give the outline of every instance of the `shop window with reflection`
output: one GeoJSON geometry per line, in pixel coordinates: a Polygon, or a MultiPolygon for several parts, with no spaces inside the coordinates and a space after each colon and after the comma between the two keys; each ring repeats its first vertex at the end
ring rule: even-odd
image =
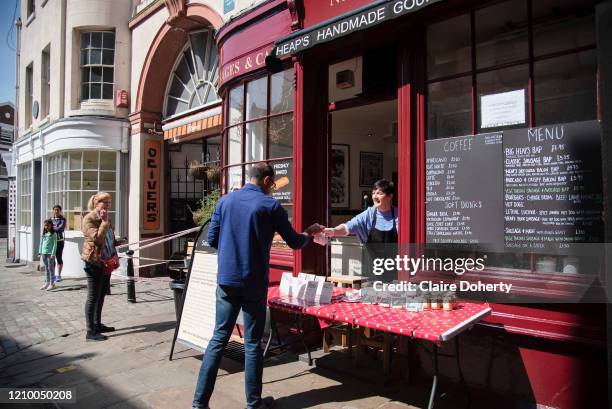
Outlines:
{"type": "Polygon", "coordinates": [[[87,204],[91,196],[100,191],[108,192],[111,196],[112,203],[109,216],[116,233],[120,234],[119,227],[116,223],[116,212],[119,204],[116,200],[117,196],[117,153],[110,151],[71,151],[58,153],[48,156],[46,161],[47,171],[47,188],[46,215],[50,217],[54,205],[60,205],[67,220],[66,229],[80,231],[82,227],[82,220],[87,211],[87,204]]]}
{"type": "MultiPolygon", "coordinates": [[[[276,186],[271,195],[279,200],[291,219],[293,206],[293,168],[293,103],[294,93],[292,68],[280,72],[255,79],[239,85],[231,89],[225,106],[227,122],[224,131],[224,141],[226,149],[223,173],[224,180],[223,187],[225,193],[240,189],[248,180],[248,173],[251,165],[260,162],[266,162],[274,167],[276,175],[276,186]]],[[[286,248],[279,236],[275,236],[273,247],[286,248]]]]}
{"type": "MultiPolygon", "coordinates": [[[[439,233],[434,227],[437,188],[429,181],[437,178],[436,171],[441,173],[446,188],[439,191],[459,198],[464,192],[452,190],[462,183],[454,178],[452,184],[446,182],[449,174],[459,175],[462,163],[476,163],[480,174],[492,173],[487,166],[499,173],[499,196],[495,198],[500,209],[496,225],[500,228],[501,246],[507,249],[509,241],[519,237],[511,227],[514,216],[523,217],[529,213],[519,206],[534,207],[534,226],[540,223],[546,227],[546,217],[570,214],[567,220],[586,220],[572,214],[582,215],[581,202],[577,195],[583,187],[592,189],[592,196],[601,196],[601,181],[590,186],[580,185],[580,175],[567,173],[569,193],[547,203],[536,195],[520,196],[529,189],[517,185],[511,193],[507,187],[519,179],[508,180],[515,173],[531,171],[522,165],[516,169],[508,164],[509,155],[516,154],[512,149],[519,136],[535,130],[550,139],[555,132],[565,132],[565,136],[597,151],[597,47],[595,34],[594,1],[564,0],[519,1],[509,0],[479,5],[463,14],[429,24],[426,31],[427,77],[426,194],[427,240],[439,233]],[[495,160],[460,151],[468,146],[459,137],[465,137],[470,149],[486,151],[478,143],[497,144],[495,160]],[[581,138],[594,133],[595,137],[584,143],[581,138]],[[444,153],[443,145],[456,152],[444,153]]],[[[553,254],[531,248],[529,250],[488,252],[487,267],[538,273],[598,273],[599,265],[590,258],[561,253],[553,254]]],[[[521,229],[523,238],[531,234],[534,241],[540,236],[551,242],[582,243],[595,241],[596,236],[577,227],[575,232],[564,231],[561,223],[554,234],[552,228],[521,229]]],[[[557,184],[571,168],[566,164],[533,171],[548,171],[557,184]]],[[[594,198],[591,216],[586,225],[596,232],[599,221],[593,209],[601,209],[594,198]]],[[[452,207],[453,201],[449,199],[446,203],[449,214],[462,211],[452,207]]],[[[582,155],[583,145],[575,145],[581,147],[567,155],[582,155]]],[[[597,176],[597,165],[586,170],[597,176]]],[[[449,244],[458,235],[449,234],[449,244]]],[[[543,145],[537,149],[554,149],[543,145]]]]}

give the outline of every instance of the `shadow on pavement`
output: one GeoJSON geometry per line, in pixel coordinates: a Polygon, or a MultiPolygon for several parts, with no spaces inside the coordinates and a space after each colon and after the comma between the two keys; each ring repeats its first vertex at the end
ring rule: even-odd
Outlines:
{"type": "MultiPolygon", "coordinates": [[[[31,409],[60,408],[84,408],[91,409],[104,408],[118,404],[127,409],[135,408],[142,408],[142,403],[138,404],[128,402],[135,395],[117,389],[104,380],[97,379],[101,376],[83,368],[83,364],[100,357],[101,353],[94,350],[100,346],[88,342],[87,347],[91,346],[92,351],[88,352],[72,353],[66,351],[55,353],[45,354],[33,348],[28,348],[7,356],[0,360],[0,388],[73,388],[76,396],[76,403],[70,404],[65,402],[12,404],[3,407],[31,409]]],[[[5,341],[7,337],[0,337],[0,341],[5,341]]]]}

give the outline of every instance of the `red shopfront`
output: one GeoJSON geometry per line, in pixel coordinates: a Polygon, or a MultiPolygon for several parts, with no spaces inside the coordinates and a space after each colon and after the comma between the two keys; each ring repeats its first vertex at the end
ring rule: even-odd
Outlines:
{"type": "MultiPolygon", "coordinates": [[[[365,1],[304,2],[271,1],[263,3],[220,28],[217,38],[221,62],[220,92],[224,101],[223,184],[226,192],[243,185],[249,164],[268,160],[284,179],[277,195],[298,231],[314,222],[337,225],[359,212],[373,177],[385,177],[396,181],[401,243],[423,243],[427,241],[426,145],[432,141],[462,136],[540,127],[556,124],[596,123],[601,108],[597,92],[598,48],[595,4],[575,1],[409,1],[369,4],[365,1]],[[500,124],[485,120],[486,96],[509,96],[515,89],[523,90],[511,118],[500,124]]],[[[536,304],[494,304],[493,314],[464,338],[462,348],[468,382],[479,390],[517,402],[531,402],[554,408],[604,407],[607,399],[605,304],[540,303],[536,304]]],[[[543,256],[531,253],[509,260],[500,255],[492,263],[490,277],[511,281],[545,299],[596,279],[605,282],[605,274],[571,258],[543,256]]],[[[334,269],[328,250],[314,245],[295,253],[276,242],[271,253],[271,281],[278,281],[283,270],[306,271],[325,274],[334,269]]]]}

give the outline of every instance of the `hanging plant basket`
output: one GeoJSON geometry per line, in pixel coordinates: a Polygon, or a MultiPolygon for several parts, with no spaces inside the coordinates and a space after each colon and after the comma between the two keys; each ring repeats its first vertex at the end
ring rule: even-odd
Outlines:
{"type": "Polygon", "coordinates": [[[188,171],[189,175],[197,179],[204,179],[207,174],[207,167],[203,165],[198,161],[192,161],[189,166],[189,170],[188,171]]]}
{"type": "Polygon", "coordinates": [[[220,180],[220,168],[216,166],[212,167],[207,168],[206,172],[206,176],[209,182],[218,183],[220,180]]]}

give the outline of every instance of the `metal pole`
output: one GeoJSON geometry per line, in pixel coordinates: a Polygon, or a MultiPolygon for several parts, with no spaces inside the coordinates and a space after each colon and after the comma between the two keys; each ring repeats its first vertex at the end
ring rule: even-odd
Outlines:
{"type": "Polygon", "coordinates": [[[127,284],[127,298],[128,302],[135,303],[136,301],[135,291],[134,276],[133,258],[134,250],[129,250],[125,253],[128,257],[127,274],[128,279],[127,284]]]}

